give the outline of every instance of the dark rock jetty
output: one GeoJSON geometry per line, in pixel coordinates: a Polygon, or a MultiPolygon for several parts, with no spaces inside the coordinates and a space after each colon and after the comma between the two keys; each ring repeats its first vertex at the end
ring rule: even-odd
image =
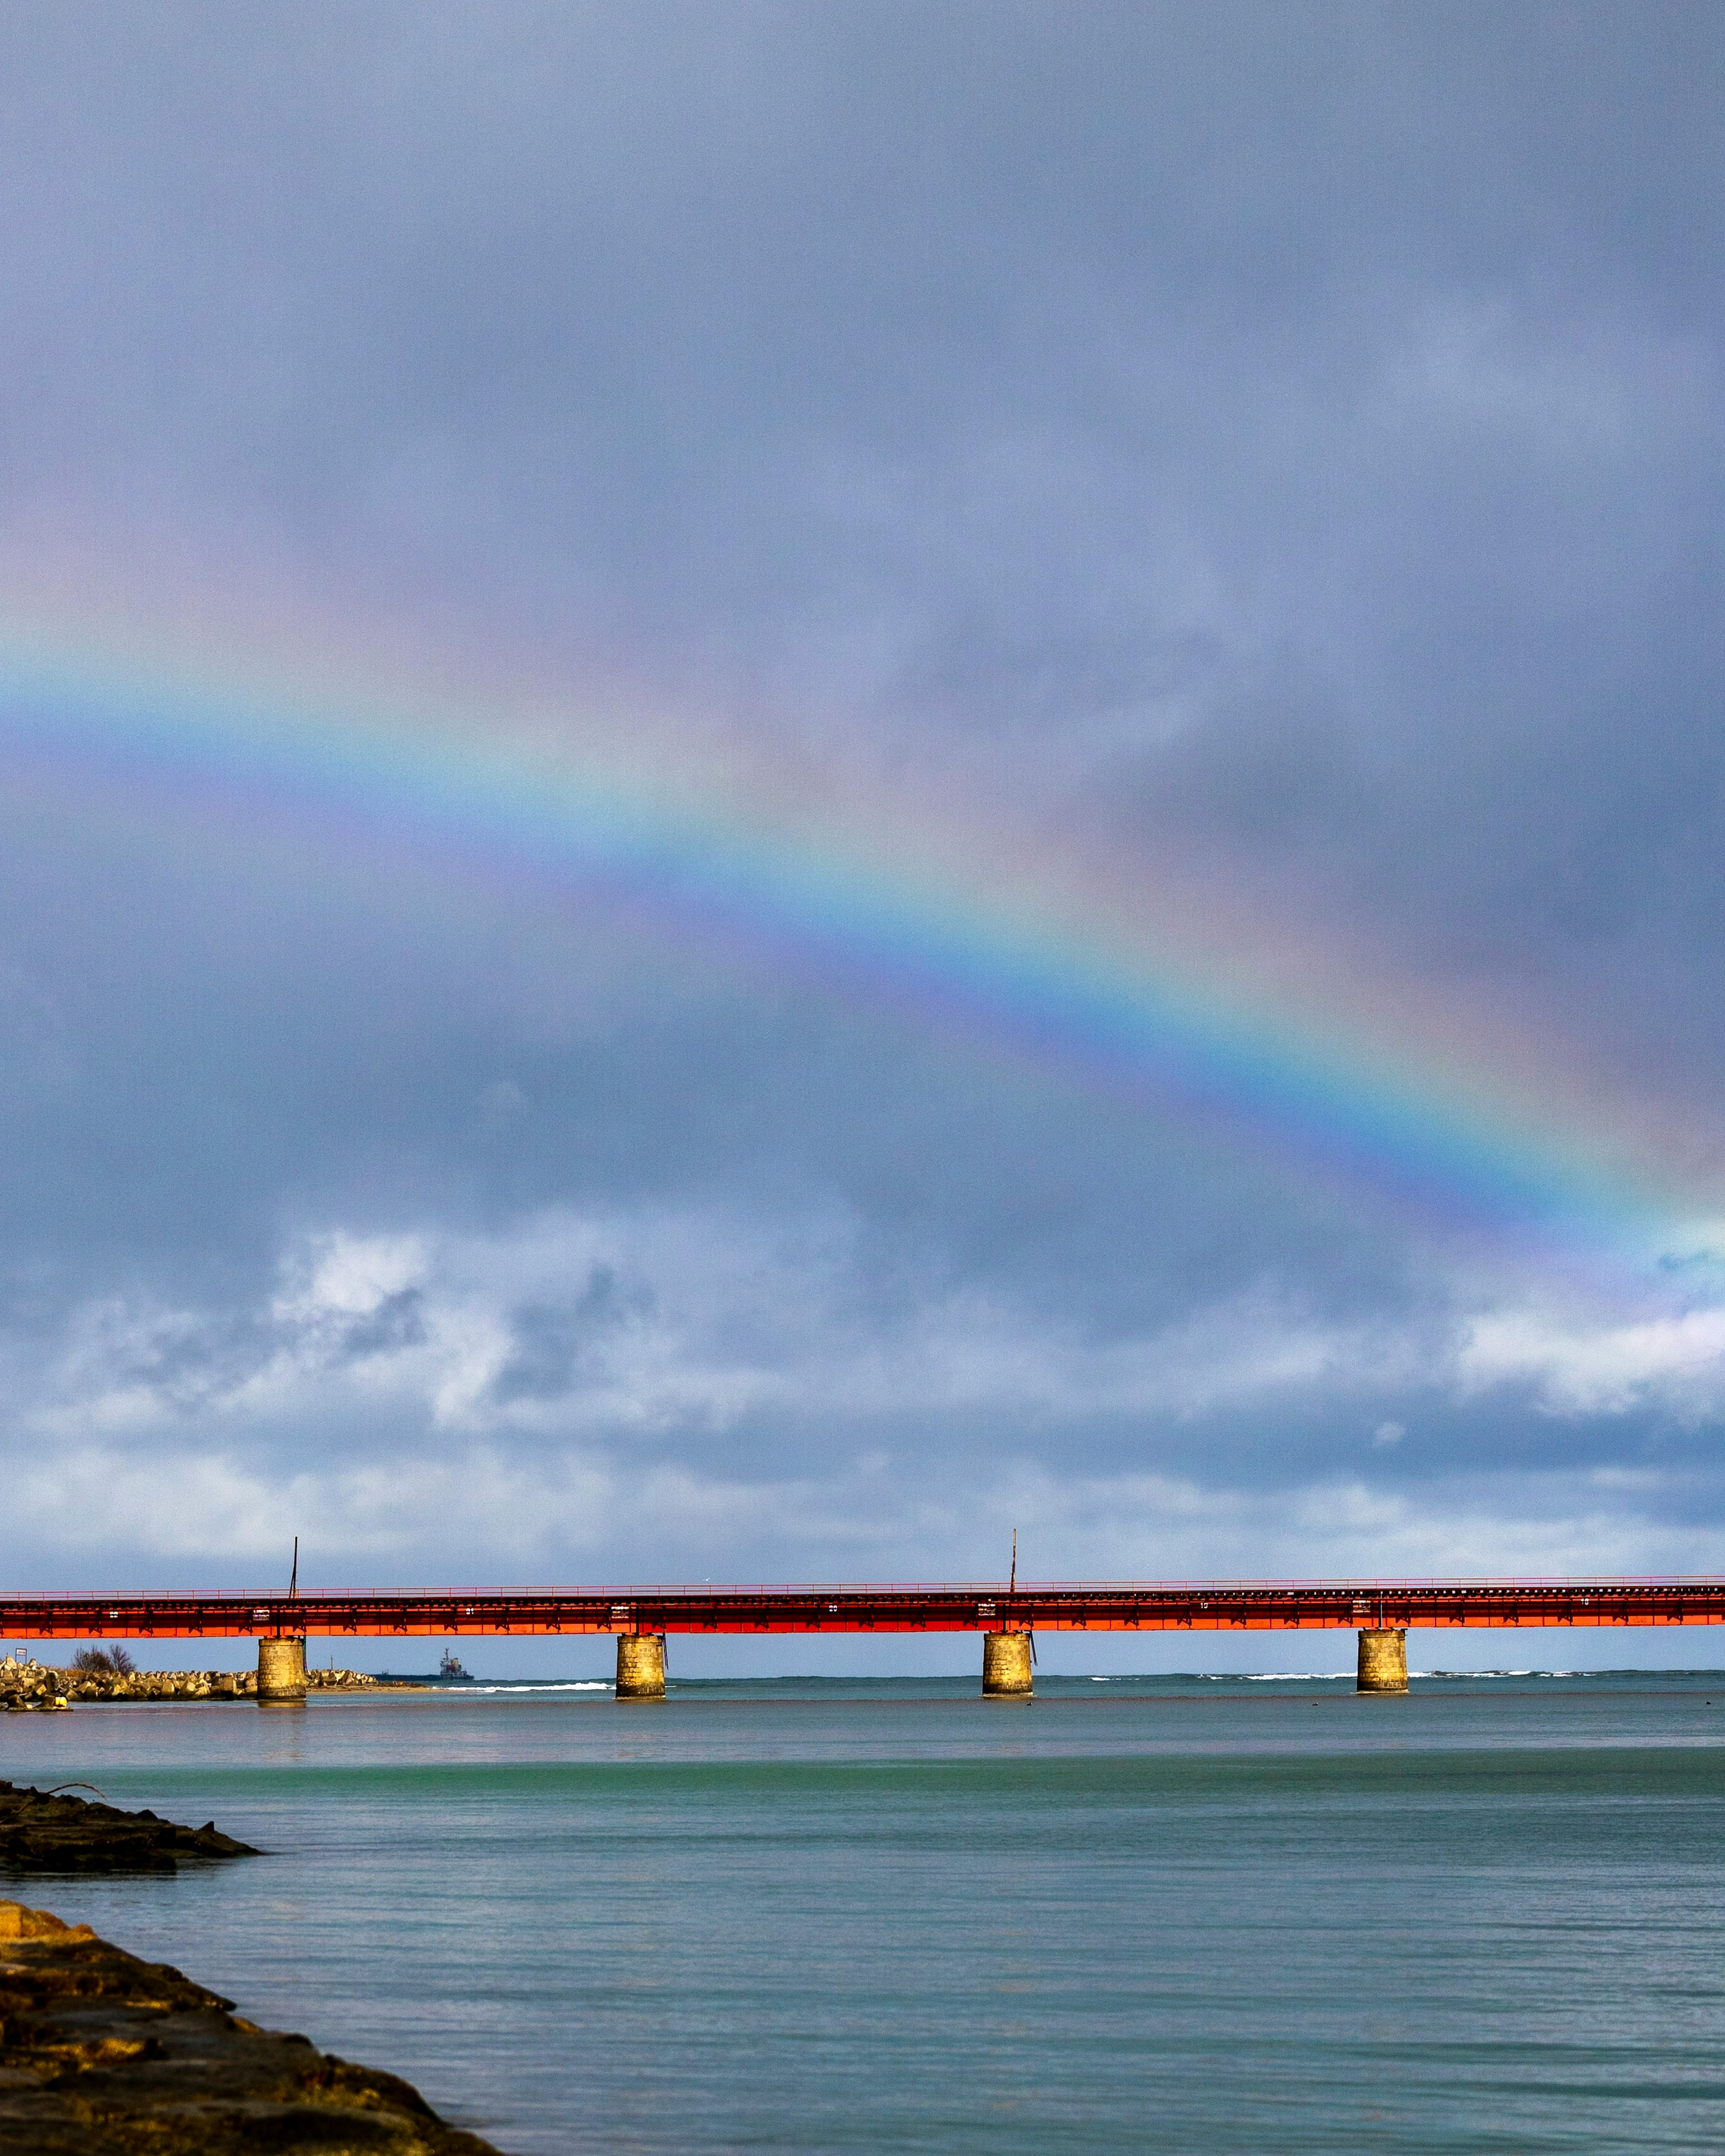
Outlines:
{"type": "Polygon", "coordinates": [[[124,1871],[172,1872],[186,1860],[222,1859],[259,1854],[249,1846],[218,1830],[213,1822],[195,1830],[160,1819],[151,1810],[131,1812],[63,1792],[44,1792],[0,1780],[0,1870],[63,1874],[124,1871]]]}
{"type": "Polygon", "coordinates": [[[88,1926],[68,1927],[54,1915],[0,1899],[0,2146],[11,2156],[250,2156],[263,2149],[290,2156],[498,2156],[490,2143],[444,2123],[408,2082],[318,2051],[304,2036],[266,2032],[231,2014],[232,2004],[163,1964],[146,1963],[98,1938],[88,1926]]]}

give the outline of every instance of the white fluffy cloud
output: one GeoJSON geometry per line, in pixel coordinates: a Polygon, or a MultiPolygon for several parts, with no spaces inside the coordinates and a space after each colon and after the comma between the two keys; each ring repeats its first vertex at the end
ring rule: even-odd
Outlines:
{"type": "Polygon", "coordinates": [[[1564,1418],[1617,1417],[1651,1409],[1694,1427],[1725,1414],[1725,1274],[1716,1255],[1725,1245],[1717,1223],[1702,1221],[1651,1248],[1640,1263],[1598,1264],[1590,1279],[1532,1274],[1491,1284],[1476,1281],[1456,1358],[1455,1382],[1470,1396],[1512,1385],[1532,1395],[1546,1414],[1564,1418]]]}
{"type": "Polygon", "coordinates": [[[1518,1380],[1533,1383],[1550,1412],[1615,1414],[1654,1401],[1691,1419],[1711,1419],[1725,1408],[1725,1309],[1715,1307],[1589,1325],[1562,1312],[1534,1307],[1483,1316],[1473,1322],[1459,1362],[1463,1378],[1476,1389],[1518,1380]]]}
{"type": "Polygon", "coordinates": [[[305,1238],[285,1255],[278,1292],[243,1320],[108,1299],[80,1310],[35,1373],[36,1398],[18,1426],[59,1440],[219,1422],[237,1430],[331,1414],[398,1409],[429,1432],[470,1439],[514,1434],[617,1438],[637,1432],[722,1430],[760,1411],[851,1418],[991,1410],[1053,1420],[1100,1414],[1183,1417],[1252,1398],[1341,1380],[1373,1384],[1408,1377],[1404,1345],[1389,1336],[1321,1329],[1266,1296],[1229,1301],[1153,1337],[1102,1341],[997,1293],[925,1281],[883,1302],[860,1262],[857,1224],[836,1218],[768,1224],[729,1214],[672,1213],[596,1218],[553,1211],[494,1237],[434,1232],[370,1235],[341,1230],[305,1238]]]}
{"type": "Polygon", "coordinates": [[[868,1271],[860,1224],[837,1214],[771,1222],[730,1211],[680,1209],[592,1214],[554,1209],[498,1234],[330,1229],[287,1246],[273,1294],[238,1316],[108,1298],[79,1309],[58,1337],[9,1350],[16,1455],[9,1535],[42,1561],[128,1546],[197,1568],[270,1561],[296,1528],[331,1563],[513,1578],[820,1570],[832,1576],[976,1573],[1012,1524],[1033,1523],[1043,1568],[1076,1576],[1238,1576],[1697,1568],[1725,1557],[1725,1535],[1672,1525],[1679,1470],[1554,1464],[1461,1478],[1425,1454],[1414,1399],[1450,1409],[1507,1388],[1536,1421],[1625,1414],[1656,1400],[1692,1418],[1712,1411],[1725,1385],[1725,1308],[1598,1317],[1530,1293],[1414,1326],[1338,1328],[1270,1296],[1224,1301],[1177,1326],[1124,1338],[1094,1337],[1007,1296],[924,1279],[887,1294],[868,1271]],[[1296,1418],[1318,1411],[1358,1423],[1358,1458],[1275,1474],[1207,1457],[1207,1432],[1231,1415],[1296,1418]]]}

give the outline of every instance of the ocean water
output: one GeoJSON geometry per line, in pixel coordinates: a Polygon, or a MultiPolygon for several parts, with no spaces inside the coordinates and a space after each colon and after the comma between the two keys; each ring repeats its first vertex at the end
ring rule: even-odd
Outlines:
{"type": "Polygon", "coordinates": [[[97,1707],[0,1721],[0,1775],[44,1785],[76,1780],[195,1825],[211,1817],[270,1854],[168,1879],[8,1882],[28,1898],[226,1992],[253,2018],[413,2080],[440,2110],[519,2156],[541,2152],[908,2151],[968,2156],[1116,2151],[1281,2156],[1282,2152],[1716,2151],[1725,2146],[1725,1672],[1419,1680],[1407,1700],[1360,1700],[1337,1680],[1040,1679],[1034,1702],[981,1702],[971,1681],[675,1683],[665,1703],[618,1707],[603,1688],[475,1686],[391,1697],[316,1698],[300,1713],[240,1705],[97,1707]]]}

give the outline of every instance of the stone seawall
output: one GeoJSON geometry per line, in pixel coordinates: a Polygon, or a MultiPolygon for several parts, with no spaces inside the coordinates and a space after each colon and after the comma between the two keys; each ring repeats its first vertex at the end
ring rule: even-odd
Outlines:
{"type": "MultiPolygon", "coordinates": [[[[256,1671],[214,1671],[131,1672],[85,1671],[9,1656],[0,1660],[0,1711],[54,1711],[86,1702],[217,1701],[255,1698],[257,1685],[256,1671]]],[[[308,1668],[305,1675],[308,1689],[341,1691],[379,1689],[379,1680],[367,1674],[344,1670],[308,1668]]]]}

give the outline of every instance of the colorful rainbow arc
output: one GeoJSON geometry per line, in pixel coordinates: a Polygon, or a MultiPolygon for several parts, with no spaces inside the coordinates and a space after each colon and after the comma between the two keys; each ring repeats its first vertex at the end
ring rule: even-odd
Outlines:
{"type": "Polygon", "coordinates": [[[1260,955],[1236,946],[1221,955],[1190,925],[1132,917],[1129,903],[1055,897],[1003,848],[917,850],[870,824],[797,809],[708,773],[694,787],[666,777],[665,759],[524,726],[510,709],[454,708],[367,685],[310,693],[300,684],[196,674],[23,634],[0,640],[0,726],[18,752],[270,802],[285,798],[437,844],[490,853],[542,875],[609,880],[673,914],[723,926],[892,994],[940,1006],[1122,1085],[1221,1117],[1283,1151],[1447,1216],[1535,1227],[1586,1222],[1596,1234],[1626,1230],[1679,1210],[1676,1191],[1615,1164],[1615,1134],[1572,1116],[1564,1133],[1549,1108],[1461,1050],[1434,1057],[1397,1042],[1383,1012],[1297,1008],[1260,955]]]}

